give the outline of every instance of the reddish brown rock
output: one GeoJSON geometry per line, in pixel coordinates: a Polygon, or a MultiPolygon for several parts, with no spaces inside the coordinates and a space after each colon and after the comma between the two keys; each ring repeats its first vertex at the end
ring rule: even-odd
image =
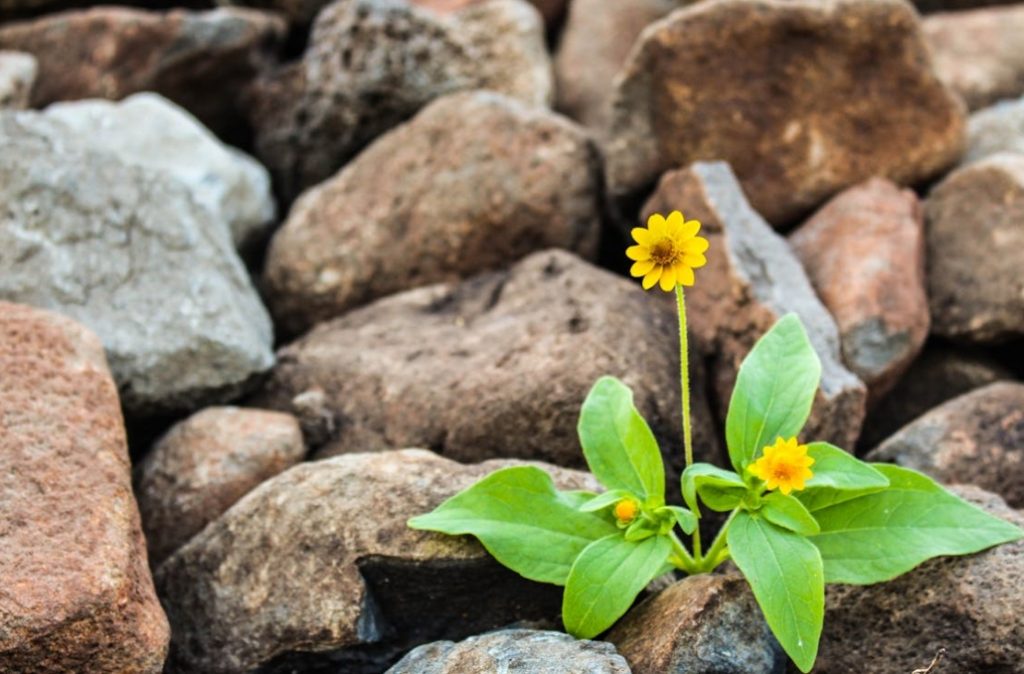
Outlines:
{"type": "Polygon", "coordinates": [[[936,175],[956,161],[963,148],[965,119],[963,104],[945,88],[930,69],[917,15],[905,0],[724,0],[700,3],[674,13],[645,31],[616,83],[606,149],[609,188],[614,197],[635,194],[654,182],[663,172],[703,160],[726,160],[732,165],[755,209],[775,225],[790,222],[839,190],[876,175],[904,184],[920,183],[936,175]]]}
{"type": "Polygon", "coordinates": [[[12,51],[0,51],[0,108],[10,108],[23,109],[28,107],[32,91],[38,71],[38,65],[35,57],[30,54],[12,51]]]}
{"type": "Polygon", "coordinates": [[[867,385],[871,399],[876,401],[893,386],[920,351],[928,334],[929,317],[924,275],[924,234],[921,208],[916,195],[885,180],[876,178],[848,189],[836,196],[788,238],[823,303],[835,319],[840,333],[843,360],[847,367],[867,385]]]}
{"type": "Polygon", "coordinates": [[[928,289],[933,333],[958,340],[985,343],[1003,341],[1024,335],[1024,234],[1024,154],[1000,153],[957,170],[932,191],[925,203],[928,289]]]}
{"type": "Polygon", "coordinates": [[[735,176],[725,163],[698,163],[687,169],[665,173],[654,195],[643,208],[643,221],[649,213],[685,208],[686,217],[700,220],[710,244],[707,266],[698,270],[696,286],[686,291],[690,329],[711,354],[712,377],[720,409],[726,411],[740,364],[759,337],[790,311],[799,315],[822,364],[822,381],[803,438],[830,441],[852,450],[865,414],[866,389],[861,381],[845,367],[841,359],[839,333],[834,320],[818,299],[801,265],[785,241],[750,207],[735,176]]]}
{"type": "Polygon", "coordinates": [[[78,323],[58,315],[0,301],[0,400],[4,401],[0,422],[0,666],[0,672],[46,674],[160,673],[169,637],[167,621],[155,596],[131,485],[125,435],[117,394],[99,339],[78,323]]]}
{"type": "Polygon", "coordinates": [[[307,192],[298,200],[270,246],[264,278],[273,314],[292,335],[354,307],[399,291],[441,281],[452,281],[486,270],[504,267],[529,253],[549,247],[563,247],[588,257],[595,254],[600,223],[600,161],[596,150],[582,130],[557,115],[490,92],[468,92],[445,97],[428,106],[409,123],[381,137],[334,177],[307,192]]]}
{"type": "Polygon", "coordinates": [[[150,562],[154,567],[253,488],[302,460],[305,448],[298,422],[293,416],[279,412],[231,407],[212,407],[204,410],[175,425],[152,449],[136,471],[135,488],[149,551],[150,562]]]}
{"type": "Polygon", "coordinates": [[[1024,3],[1005,7],[989,7],[968,11],[937,14],[926,17],[923,22],[924,33],[931,52],[937,74],[946,85],[962,97],[972,111],[981,108],[1002,99],[1019,97],[1024,91],[1024,40],[1020,39],[1024,31],[1024,3]]]}

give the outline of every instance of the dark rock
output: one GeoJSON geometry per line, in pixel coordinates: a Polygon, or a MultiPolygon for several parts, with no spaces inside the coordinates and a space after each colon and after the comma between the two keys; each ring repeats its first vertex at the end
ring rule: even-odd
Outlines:
{"type": "Polygon", "coordinates": [[[29,106],[32,89],[36,79],[38,68],[37,60],[30,54],[12,51],[0,51],[0,108],[10,108],[23,109],[29,106]]]}
{"type": "Polygon", "coordinates": [[[1010,5],[1019,3],[1019,0],[911,0],[921,12],[936,12],[943,11],[972,9],[989,6],[1010,5]]]}
{"type": "Polygon", "coordinates": [[[1024,154],[1024,97],[1016,100],[1002,102],[990,107],[978,111],[971,115],[968,124],[968,146],[962,163],[970,163],[1000,152],[1009,151],[1024,154]]]}

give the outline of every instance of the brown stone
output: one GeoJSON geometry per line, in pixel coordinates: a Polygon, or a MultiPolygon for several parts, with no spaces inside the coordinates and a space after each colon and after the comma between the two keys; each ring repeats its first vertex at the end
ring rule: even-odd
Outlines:
{"type": "Polygon", "coordinates": [[[1020,39],[1024,31],[1024,5],[1018,4],[1005,7],[989,7],[967,11],[936,14],[926,17],[923,22],[923,29],[939,78],[951,89],[963,98],[969,109],[974,110],[990,105],[1001,99],[1018,97],[1024,93],[1024,42],[1020,39]]]}
{"type": "Polygon", "coordinates": [[[28,107],[38,68],[37,60],[30,54],[13,51],[0,51],[0,108],[8,108],[23,109],[28,107]]]}
{"type": "Polygon", "coordinates": [[[135,488],[149,552],[150,562],[154,567],[253,488],[302,460],[305,448],[298,421],[290,415],[278,412],[232,407],[210,407],[177,424],[152,448],[136,471],[135,488]]]}
{"type": "Polygon", "coordinates": [[[295,204],[285,224],[276,234],[268,252],[265,281],[272,310],[279,324],[293,335],[351,308],[398,291],[442,281],[453,281],[481,271],[504,267],[532,251],[559,246],[588,257],[594,256],[600,224],[601,164],[596,150],[581,129],[553,113],[489,92],[467,92],[439,98],[408,123],[381,137],[334,177],[305,193],[295,204]]]}
{"type": "Polygon", "coordinates": [[[928,334],[929,317],[924,275],[924,238],[922,210],[915,194],[883,179],[875,178],[844,191],[832,199],[788,238],[821,300],[834,317],[839,328],[843,360],[847,367],[867,385],[871,399],[876,401],[893,386],[920,351],[928,334]]]}
{"type": "Polygon", "coordinates": [[[685,578],[635,607],[621,619],[606,637],[628,661],[633,674],[771,674],[782,670],[788,660],[766,623],[746,580],[737,574],[705,575],[685,578]]]}
{"type": "Polygon", "coordinates": [[[169,640],[168,623],[155,596],[135,502],[132,496],[125,433],[116,391],[98,337],[69,318],[20,305],[0,303],[0,471],[0,671],[18,674],[160,673],[169,640]]]}
{"type": "Polygon", "coordinates": [[[1024,155],[1016,153],[999,153],[955,171],[932,191],[925,203],[928,289],[933,333],[958,340],[983,343],[1003,341],[1024,335],[1024,228],[1024,155]]]}
{"type": "MultiPolygon", "coordinates": [[[[159,567],[156,580],[174,630],[168,672],[243,673],[264,665],[264,671],[326,671],[363,672],[355,667],[371,653],[359,648],[373,645],[377,654],[391,650],[396,655],[416,644],[442,638],[461,638],[519,620],[556,616],[562,591],[556,586],[529,582],[495,562],[474,539],[409,529],[408,518],[431,510],[447,498],[492,471],[513,463],[499,460],[466,467],[421,449],[343,455],[296,466],[253,490],[159,567]]],[[[596,488],[589,474],[545,467],[562,489],[596,488]]]]}
{"type": "Polygon", "coordinates": [[[725,0],[699,3],[674,13],[645,31],[616,83],[607,145],[609,188],[613,196],[631,196],[654,182],[663,172],[704,160],[726,160],[732,165],[755,209],[775,225],[788,223],[841,189],[877,175],[910,185],[932,178],[957,160],[964,144],[964,105],[941,84],[930,68],[917,14],[904,0],[725,0]]]}
{"type": "Polygon", "coordinates": [[[698,163],[687,169],[665,173],[654,194],[643,208],[643,221],[649,213],[684,209],[685,216],[703,222],[702,235],[709,239],[708,265],[698,270],[695,286],[687,291],[689,324],[697,338],[711,354],[712,376],[720,410],[726,411],[740,364],[758,338],[788,312],[798,314],[822,363],[821,384],[802,439],[826,440],[852,450],[865,414],[866,389],[861,381],[845,367],[841,359],[839,334],[835,321],[817,297],[799,261],[784,240],[750,207],[734,174],[725,163],[698,163]]]}
{"type": "MultiPolygon", "coordinates": [[[[827,587],[824,626],[815,672],[823,674],[847,674],[851,672],[870,672],[874,674],[904,674],[927,667],[941,648],[946,654],[934,672],[966,673],[981,672],[1020,674],[1024,669],[1024,626],[1019,609],[1024,603],[1024,539],[973,555],[929,560],[912,571],[890,582],[866,586],[832,585],[827,587]]],[[[974,487],[958,487],[953,490],[963,498],[1016,525],[1024,525],[1024,515],[1007,507],[999,497],[974,487]]]]}
{"type": "Polygon", "coordinates": [[[922,12],[936,12],[943,11],[972,9],[989,6],[1010,5],[1019,3],[1019,0],[912,0],[914,5],[922,12]]]}
{"type": "MultiPolygon", "coordinates": [[[[563,15],[569,2],[568,0],[528,0],[538,10],[549,28],[559,20],[563,15]]],[[[455,12],[477,2],[483,2],[487,0],[409,0],[414,4],[441,13],[455,12]]]]}

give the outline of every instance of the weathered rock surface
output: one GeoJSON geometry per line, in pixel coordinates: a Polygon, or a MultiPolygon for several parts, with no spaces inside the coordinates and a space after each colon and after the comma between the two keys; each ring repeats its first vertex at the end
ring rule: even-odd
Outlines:
{"type": "Polygon", "coordinates": [[[1019,38],[1024,32],[1024,5],[1018,4],[1004,7],[988,7],[967,11],[937,14],[926,17],[923,22],[923,29],[939,78],[951,89],[961,96],[971,110],[982,108],[1001,99],[1018,97],[1024,93],[1024,42],[1019,38]]]}
{"type": "Polygon", "coordinates": [[[582,130],[557,115],[490,92],[467,92],[444,97],[428,106],[410,122],[381,137],[330,180],[308,191],[296,202],[284,226],[275,235],[267,257],[265,280],[272,311],[286,330],[296,333],[353,307],[399,291],[436,282],[456,280],[481,271],[503,267],[538,249],[561,246],[589,257],[595,253],[600,225],[601,166],[597,152],[582,130]]]}
{"type": "Polygon", "coordinates": [[[968,145],[962,163],[970,163],[1000,152],[1009,151],[1024,154],[1024,97],[1016,100],[1001,102],[995,105],[978,111],[971,115],[968,124],[968,145]]]}
{"type": "Polygon", "coordinates": [[[92,98],[120,99],[136,92],[155,91],[185,108],[217,133],[235,134],[245,111],[240,92],[261,70],[266,69],[284,36],[285,24],[279,17],[251,10],[224,9],[202,12],[179,10],[156,12],[117,7],[100,7],[91,9],[65,12],[0,26],[0,49],[14,49],[31,53],[39,60],[39,75],[32,97],[32,105],[37,108],[58,101],[92,98]]]}
{"type": "Polygon", "coordinates": [[[798,314],[822,363],[822,380],[803,438],[830,441],[851,450],[859,434],[865,411],[866,390],[864,384],[844,366],[840,354],[840,338],[836,323],[816,295],[800,263],[787,244],[749,205],[735,176],[725,163],[698,163],[689,168],[665,174],[653,196],[643,208],[643,221],[652,212],[666,213],[684,204],[686,218],[696,218],[704,224],[701,233],[710,241],[707,266],[698,270],[697,284],[686,292],[690,330],[712,355],[712,377],[720,409],[726,411],[740,364],[755,342],[784,315],[791,312],[798,314]]]}
{"type": "MultiPolygon", "coordinates": [[[[867,586],[837,585],[827,586],[824,628],[815,672],[826,674],[846,674],[850,672],[871,672],[875,674],[903,674],[926,667],[941,647],[947,649],[939,671],[958,672],[1002,672],[1017,674],[1024,670],[1024,625],[1019,610],[1024,601],[1024,541],[1015,541],[971,556],[940,558],[928,561],[909,573],[890,582],[867,586]]],[[[955,487],[956,494],[1019,526],[1024,524],[1022,513],[1009,509],[999,497],[974,487],[955,487]]]]}
{"type": "Polygon", "coordinates": [[[232,407],[212,407],[197,413],[177,424],[150,450],[136,470],[135,489],[151,562],[154,567],[253,488],[302,460],[306,452],[298,421],[291,415],[278,412],[232,407]]]}
{"type": "MultiPolygon", "coordinates": [[[[677,329],[673,305],[660,303],[636,284],[590,265],[565,251],[535,253],[505,272],[485,274],[458,284],[429,286],[386,298],[314,328],[309,334],[279,351],[280,363],[252,402],[258,406],[297,412],[299,397],[320,397],[320,416],[329,409],[335,434],[320,450],[321,455],[415,446],[428,447],[454,460],[472,462],[501,457],[536,459],[573,467],[584,466],[576,429],[581,404],[595,381],[604,374],[620,377],[635,391],[637,406],[651,426],[671,466],[681,470],[677,329]]],[[[717,460],[718,444],[704,394],[702,370],[695,369],[694,400],[695,450],[707,460],[717,460]]]]}
{"type": "Polygon", "coordinates": [[[633,674],[773,674],[784,670],[787,660],[766,622],[746,581],[738,575],[698,575],[679,581],[635,607],[621,619],[607,636],[629,663],[633,674]]]}
{"type": "Polygon", "coordinates": [[[46,116],[60,121],[96,150],[110,152],[127,164],[165,171],[185,185],[198,203],[209,209],[214,220],[224,223],[236,245],[241,248],[263,237],[275,218],[275,206],[270,190],[270,178],[267,170],[249,156],[221,142],[186,111],[158,94],[144,93],[133,95],[118,103],[97,99],[54,104],[45,109],[46,116]]]}
{"type": "Polygon", "coordinates": [[[185,187],[161,173],[127,165],[108,153],[96,152],[63,125],[38,113],[0,111],[0,298],[51,309],[80,320],[102,338],[126,410],[141,414],[185,409],[240,393],[252,378],[273,365],[271,323],[223,227],[214,223],[185,187]]]}
{"type": "Polygon", "coordinates": [[[0,302],[0,400],[4,401],[0,425],[0,613],[0,671],[26,674],[123,672],[129,674],[161,672],[169,637],[167,621],[154,593],[129,476],[130,467],[118,397],[98,339],[83,326],[67,318],[25,306],[0,302]]]}
{"type": "Polygon", "coordinates": [[[456,644],[450,641],[436,642],[417,647],[386,672],[386,674],[494,674],[499,672],[503,674],[630,674],[630,668],[611,644],[599,641],[579,640],[560,632],[508,629],[469,638],[456,644]]]}
{"type": "Polygon", "coordinates": [[[1017,4],[1020,0],[912,0],[914,5],[922,12],[931,12],[972,9],[989,6],[1008,5],[1017,4]]]}
{"type": "Polygon", "coordinates": [[[953,399],[930,411],[903,428],[867,456],[869,460],[891,462],[921,471],[946,484],[969,484],[978,486],[1002,496],[1011,507],[1024,508],[1024,384],[1001,381],[953,399]]]}
{"type": "Polygon", "coordinates": [[[893,386],[920,351],[928,334],[929,316],[924,274],[924,238],[922,210],[914,191],[901,189],[887,180],[875,178],[840,192],[788,238],[818,295],[838,324],[844,364],[867,385],[871,399],[876,400],[893,386]]]}
{"type": "Polygon", "coordinates": [[[0,108],[10,108],[23,109],[28,107],[32,89],[34,85],[38,69],[38,64],[34,56],[23,52],[7,51],[0,51],[0,108]]]}
{"type": "Polygon", "coordinates": [[[732,165],[755,209],[774,224],[788,223],[839,190],[874,176],[887,177],[900,184],[915,184],[934,176],[958,160],[964,142],[964,106],[940,83],[930,68],[916,12],[903,0],[726,0],[701,3],[674,13],[646,30],[617,81],[606,148],[609,189],[614,196],[630,195],[653,183],[663,172],[702,160],[724,159],[732,165]]]}
{"type": "Polygon", "coordinates": [[[306,188],[327,179],[378,135],[408,119],[434,98],[460,90],[479,88],[494,90],[533,105],[545,105],[552,96],[552,76],[540,15],[524,0],[487,0],[473,3],[459,11],[443,15],[395,0],[337,0],[318,15],[303,60],[260,81],[253,91],[257,152],[274,175],[277,187],[289,201],[306,188]]]}
{"type": "Polygon", "coordinates": [[[955,339],[984,343],[1004,340],[1024,335],[1024,229],[1024,154],[1000,153],[955,171],[932,191],[925,203],[928,289],[933,333],[955,339]]]}
{"type": "MultiPolygon", "coordinates": [[[[159,567],[156,581],[174,630],[168,670],[175,672],[242,673],[263,665],[262,671],[320,671],[330,661],[334,671],[357,672],[361,647],[407,649],[416,644],[443,638],[458,639],[519,620],[557,615],[561,592],[556,586],[532,583],[496,563],[474,539],[413,530],[406,526],[408,518],[427,511],[490,472],[511,463],[499,460],[466,467],[421,449],[353,454],[298,465],[253,490],[159,567]]],[[[596,484],[588,474],[553,468],[556,483],[566,489],[593,488],[596,484]]]]}

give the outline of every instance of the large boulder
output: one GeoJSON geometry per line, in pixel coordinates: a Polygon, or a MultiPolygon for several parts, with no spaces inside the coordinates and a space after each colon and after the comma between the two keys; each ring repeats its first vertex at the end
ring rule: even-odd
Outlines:
{"type": "Polygon", "coordinates": [[[107,674],[156,674],[161,672],[169,637],[168,623],[154,593],[130,480],[130,467],[117,390],[108,370],[101,344],[93,333],[70,319],[25,306],[0,302],[0,398],[3,406],[0,443],[0,671],[16,674],[107,674]]]}
{"type": "Polygon", "coordinates": [[[451,94],[431,104],[410,122],[381,137],[334,177],[307,192],[296,202],[284,226],[275,235],[267,257],[265,283],[274,315],[293,334],[353,307],[395,292],[505,266],[536,250],[560,246],[590,258],[596,251],[600,220],[601,177],[598,153],[581,129],[553,113],[489,92],[451,94]]]}
{"type": "Polygon", "coordinates": [[[28,107],[38,70],[38,63],[34,56],[26,53],[13,51],[0,51],[0,108],[11,108],[22,109],[28,107]]]}
{"type": "Polygon", "coordinates": [[[973,162],[997,153],[1008,151],[1024,154],[1024,97],[1014,100],[1008,100],[978,111],[970,116],[968,126],[968,147],[963,159],[963,163],[973,162]]]}
{"type": "Polygon", "coordinates": [[[609,189],[614,196],[631,195],[654,183],[663,172],[703,160],[725,159],[732,165],[755,209],[775,225],[790,222],[841,189],[877,175],[902,184],[917,184],[938,174],[957,160],[963,145],[965,117],[962,103],[942,85],[930,68],[917,14],[904,0],[723,0],[699,3],[670,15],[646,29],[616,82],[607,143],[609,189]]]}

